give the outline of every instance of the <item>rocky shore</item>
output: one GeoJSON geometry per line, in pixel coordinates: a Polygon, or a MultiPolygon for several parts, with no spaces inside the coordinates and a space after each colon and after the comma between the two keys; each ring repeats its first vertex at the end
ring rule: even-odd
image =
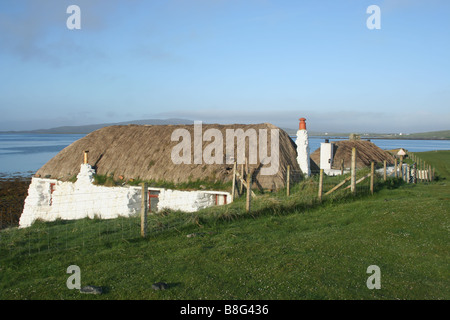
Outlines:
{"type": "Polygon", "coordinates": [[[31,181],[31,177],[25,176],[4,175],[0,175],[0,230],[9,227],[17,227],[19,222],[20,216],[23,210],[24,202],[28,192],[28,188],[31,181]]]}

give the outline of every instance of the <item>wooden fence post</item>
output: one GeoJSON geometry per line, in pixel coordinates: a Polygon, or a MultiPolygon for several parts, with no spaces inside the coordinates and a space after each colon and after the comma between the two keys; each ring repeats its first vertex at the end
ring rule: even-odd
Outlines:
{"type": "Polygon", "coordinates": [[[399,163],[399,176],[402,180],[404,178],[403,175],[403,161],[402,156],[399,163]]]}
{"type": "MultiPolygon", "coordinates": [[[[244,179],[245,179],[244,170],[244,164],[241,164],[241,178],[244,179]]],[[[244,185],[242,181],[241,180],[240,188],[239,192],[241,196],[243,193],[244,185]]]]}
{"type": "Polygon", "coordinates": [[[322,202],[323,188],[323,177],[324,169],[320,169],[319,184],[318,196],[319,202],[322,202]]]}
{"type": "Polygon", "coordinates": [[[374,176],[375,172],[374,167],[374,162],[371,162],[371,172],[370,187],[370,191],[373,196],[374,193],[374,176]]]}
{"type": "Polygon", "coordinates": [[[352,148],[351,168],[351,191],[354,195],[356,192],[356,148],[352,148]]]}
{"type": "Polygon", "coordinates": [[[247,176],[247,187],[246,204],[246,211],[249,212],[251,208],[251,195],[252,189],[251,191],[252,181],[253,170],[250,174],[250,171],[247,176]]]}
{"type": "Polygon", "coordinates": [[[398,171],[397,171],[398,169],[397,160],[395,157],[394,162],[394,177],[397,178],[398,176],[398,171]]]}
{"type": "Polygon", "coordinates": [[[344,159],[341,159],[341,175],[345,174],[344,173],[344,159]]]}
{"type": "Polygon", "coordinates": [[[338,184],[324,194],[325,196],[326,194],[326,196],[330,194],[338,189],[351,179],[351,177],[347,177],[338,184]]]}
{"type": "Polygon", "coordinates": [[[406,182],[409,183],[411,182],[411,167],[408,163],[406,171],[406,182]]]}
{"type": "Polygon", "coordinates": [[[422,175],[422,182],[425,182],[426,181],[425,168],[425,163],[423,160],[421,163],[422,171],[421,169],[422,175]]]}
{"type": "Polygon", "coordinates": [[[423,167],[425,182],[428,182],[428,175],[427,164],[428,163],[424,162],[424,169],[423,167]]]}
{"type": "Polygon", "coordinates": [[[141,191],[141,237],[145,238],[147,235],[147,222],[148,202],[148,184],[146,183],[141,183],[142,188],[141,191]]]}
{"type": "Polygon", "coordinates": [[[422,174],[423,174],[422,178],[422,182],[426,182],[427,181],[426,170],[426,164],[423,160],[422,165],[422,174]]]}
{"type": "Polygon", "coordinates": [[[287,180],[286,184],[287,190],[287,196],[290,196],[290,165],[288,165],[287,168],[287,180]]]}
{"type": "Polygon", "coordinates": [[[232,192],[231,196],[232,198],[232,202],[235,198],[236,180],[236,174],[237,164],[238,163],[234,162],[233,170],[232,185],[232,192]]]}
{"type": "Polygon", "coordinates": [[[422,182],[422,162],[420,158],[418,160],[417,170],[418,172],[418,182],[422,182]]]}
{"type": "Polygon", "coordinates": [[[387,160],[384,160],[384,177],[383,175],[384,181],[387,181],[387,160]]]}

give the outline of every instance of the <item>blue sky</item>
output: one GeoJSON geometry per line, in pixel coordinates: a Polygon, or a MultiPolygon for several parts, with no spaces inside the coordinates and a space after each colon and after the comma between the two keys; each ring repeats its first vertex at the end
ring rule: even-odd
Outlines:
{"type": "Polygon", "coordinates": [[[418,132],[450,129],[450,2],[446,0],[417,1],[413,0],[335,0],[331,1],[239,0],[1,0],[0,5],[0,130],[16,130],[158,118],[182,118],[218,123],[252,123],[269,122],[282,127],[296,128],[300,117],[307,118],[308,129],[333,132],[418,132]],[[81,8],[81,30],[68,30],[66,8],[73,3],[81,8]],[[381,30],[368,30],[366,8],[377,4],[381,10],[381,30]]]}

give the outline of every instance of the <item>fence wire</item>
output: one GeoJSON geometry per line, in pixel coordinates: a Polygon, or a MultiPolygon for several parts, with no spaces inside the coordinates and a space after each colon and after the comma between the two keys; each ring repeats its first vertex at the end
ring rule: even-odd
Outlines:
{"type": "MultiPolygon", "coordinates": [[[[102,210],[118,212],[119,217],[112,219],[102,219],[98,217],[84,218],[77,220],[57,220],[53,222],[47,222],[37,221],[30,227],[18,229],[19,218],[23,210],[25,195],[2,197],[0,204],[0,256],[29,255],[58,252],[64,250],[80,250],[92,248],[99,245],[107,246],[119,243],[127,243],[141,238],[140,201],[137,205],[138,211],[128,217],[129,212],[121,212],[125,205],[117,205],[112,201],[115,197],[113,190],[95,193],[103,201],[102,210]]],[[[172,230],[179,231],[187,224],[197,223],[198,216],[193,213],[177,213],[172,210],[161,210],[157,212],[149,212],[147,216],[147,233],[149,237],[156,236],[160,233],[172,230]]],[[[88,208],[93,205],[95,200],[91,199],[78,199],[74,201],[73,195],[52,194],[56,206],[65,206],[73,213],[85,213],[88,208]]],[[[300,185],[299,193],[307,187],[312,197],[317,196],[319,177],[315,175],[305,181],[302,172],[291,170],[290,175],[290,190],[300,185]]],[[[324,194],[333,188],[349,175],[330,176],[324,175],[323,182],[323,190],[324,194]]],[[[356,193],[365,194],[370,192],[370,176],[356,186],[356,193]]],[[[377,173],[375,177],[377,183],[383,180],[383,174],[377,173]]],[[[368,171],[361,170],[358,174],[358,179],[362,176],[366,175],[368,171]]],[[[340,192],[348,186],[350,182],[346,182],[336,193],[340,192]]],[[[94,193],[80,193],[76,196],[88,195],[91,197],[94,193]]],[[[35,201],[40,199],[30,197],[27,201],[35,201]]],[[[173,200],[181,202],[183,198],[173,200]]]]}

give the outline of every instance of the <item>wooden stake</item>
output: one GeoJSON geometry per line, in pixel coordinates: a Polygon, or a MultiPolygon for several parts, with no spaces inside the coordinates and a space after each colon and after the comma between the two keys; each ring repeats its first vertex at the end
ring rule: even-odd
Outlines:
{"type": "Polygon", "coordinates": [[[352,148],[351,168],[351,192],[354,194],[356,194],[356,148],[352,148]]]}
{"type": "Polygon", "coordinates": [[[421,182],[422,182],[422,172],[421,167],[422,165],[421,160],[419,157],[417,167],[418,177],[418,181],[421,182]]]}
{"type": "Polygon", "coordinates": [[[86,150],[85,152],[84,150],[84,164],[88,164],[88,152],[90,152],[86,150]]]}
{"type": "Polygon", "coordinates": [[[412,181],[415,185],[417,182],[417,164],[415,161],[413,164],[413,176],[412,181]]]}
{"type": "Polygon", "coordinates": [[[383,175],[384,181],[387,181],[387,162],[388,161],[384,160],[384,177],[383,175]]]}
{"type": "Polygon", "coordinates": [[[249,175],[249,165],[247,157],[245,159],[245,174],[248,175],[249,175]]]}
{"type": "Polygon", "coordinates": [[[234,162],[233,170],[232,185],[232,192],[231,196],[232,198],[232,202],[235,198],[236,181],[236,174],[237,164],[238,163],[234,162]]]}
{"type": "Polygon", "coordinates": [[[374,176],[375,172],[374,167],[374,162],[371,162],[371,172],[370,187],[370,191],[373,196],[374,193],[374,176]]]}
{"type": "Polygon", "coordinates": [[[141,237],[145,238],[147,235],[147,222],[148,202],[148,184],[146,183],[141,183],[141,188],[142,186],[141,193],[141,237]]]}
{"type": "MultiPolygon", "coordinates": [[[[236,174],[237,178],[241,181],[242,185],[246,186],[244,187],[247,188],[247,181],[242,178],[239,173],[236,172],[236,174]]],[[[251,189],[251,193],[252,197],[256,197],[256,195],[251,189]]]]}
{"type": "Polygon", "coordinates": [[[397,160],[395,157],[394,162],[394,177],[396,178],[398,177],[398,173],[397,171],[398,169],[397,160]]]}
{"type": "Polygon", "coordinates": [[[341,159],[341,175],[345,174],[344,173],[344,159],[341,159]]]}
{"type": "Polygon", "coordinates": [[[320,169],[319,184],[318,196],[319,202],[322,202],[323,188],[323,177],[324,169],[320,169]]]}
{"type": "Polygon", "coordinates": [[[246,211],[249,212],[250,212],[251,206],[251,195],[252,191],[251,188],[252,182],[252,178],[253,172],[250,174],[248,174],[247,179],[247,189],[246,206],[246,211]]]}
{"type": "Polygon", "coordinates": [[[401,157],[400,164],[399,163],[400,178],[403,179],[404,179],[403,170],[403,157],[401,157]]]}
{"type": "MultiPolygon", "coordinates": [[[[239,193],[241,196],[243,193],[244,183],[241,181],[239,193]]],[[[241,176],[243,180],[244,178],[244,164],[241,164],[241,176]]]]}
{"type": "Polygon", "coordinates": [[[286,180],[287,178],[286,184],[287,192],[287,196],[290,196],[290,165],[288,165],[287,168],[287,176],[286,180]]]}
{"type": "Polygon", "coordinates": [[[327,192],[326,191],[325,195],[329,195],[330,194],[338,189],[352,178],[350,177],[348,177],[346,178],[337,185],[327,192]]]}
{"type": "MultiPolygon", "coordinates": [[[[360,183],[366,179],[367,178],[371,176],[371,175],[369,172],[368,174],[359,179],[355,182],[355,186],[356,185],[360,183]]],[[[351,186],[351,185],[348,186],[343,189],[346,190],[352,187],[351,186]]]]}

